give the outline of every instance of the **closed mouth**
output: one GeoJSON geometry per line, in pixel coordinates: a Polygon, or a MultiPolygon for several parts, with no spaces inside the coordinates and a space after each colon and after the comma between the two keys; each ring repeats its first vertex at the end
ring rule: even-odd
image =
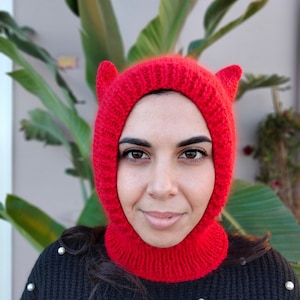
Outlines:
{"type": "Polygon", "coordinates": [[[154,229],[161,230],[168,229],[177,223],[183,215],[182,213],[167,212],[149,211],[142,211],[145,218],[152,228],[153,227],[154,229]]]}

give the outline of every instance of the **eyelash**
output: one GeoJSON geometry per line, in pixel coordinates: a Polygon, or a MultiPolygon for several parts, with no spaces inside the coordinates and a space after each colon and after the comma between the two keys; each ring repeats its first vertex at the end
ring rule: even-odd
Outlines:
{"type": "Polygon", "coordinates": [[[121,158],[125,158],[131,161],[135,161],[134,162],[141,160],[149,159],[149,155],[142,150],[136,149],[128,149],[123,151],[120,156],[121,158]],[[137,153],[142,155],[142,157],[138,158],[134,158],[132,155],[134,154],[132,153],[137,153]],[[143,159],[143,156],[147,156],[146,158],[144,157],[143,159]]]}
{"type": "MultiPolygon", "coordinates": [[[[203,159],[208,156],[207,152],[203,150],[197,149],[186,149],[179,154],[179,158],[181,158],[187,161],[194,162],[196,162],[203,159]],[[188,158],[188,153],[192,153],[196,155],[196,157],[192,158],[188,158]]],[[[131,161],[136,162],[138,161],[150,159],[150,157],[145,151],[138,149],[127,149],[129,150],[125,150],[120,154],[120,158],[125,158],[131,161]],[[140,156],[141,157],[134,158],[133,156],[134,154],[139,154],[140,156]]]]}
{"type": "Polygon", "coordinates": [[[206,157],[208,156],[207,152],[201,149],[186,149],[181,153],[179,157],[184,159],[188,161],[193,161],[191,162],[202,160],[206,157]],[[187,155],[187,153],[191,153],[196,154],[196,157],[194,158],[188,158],[187,155]],[[186,157],[182,157],[184,154],[186,157]],[[200,157],[197,157],[198,156],[200,157]]]}

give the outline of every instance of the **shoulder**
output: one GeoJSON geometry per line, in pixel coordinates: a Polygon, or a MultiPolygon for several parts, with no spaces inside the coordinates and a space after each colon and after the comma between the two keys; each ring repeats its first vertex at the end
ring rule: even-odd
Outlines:
{"type": "MultiPolygon", "coordinates": [[[[69,229],[64,233],[60,239],[46,247],[37,260],[28,278],[22,297],[22,299],[40,299],[59,298],[58,293],[64,293],[62,297],[68,297],[72,298],[69,293],[76,293],[76,287],[80,281],[81,293],[83,294],[85,290],[89,293],[93,285],[90,280],[86,270],[86,255],[89,251],[86,247],[85,251],[82,247],[84,246],[82,236],[78,237],[78,233],[82,230],[78,227],[69,229]],[[71,230],[73,233],[75,229],[76,234],[69,235],[71,230]],[[69,239],[65,240],[63,238],[67,234],[69,239]],[[70,287],[74,287],[71,292],[70,287]]],[[[93,243],[98,245],[99,241],[94,240],[93,243]]],[[[93,233],[93,228],[89,230],[93,233]]]]}
{"type": "Polygon", "coordinates": [[[276,280],[285,286],[289,289],[288,283],[293,281],[294,286],[298,291],[300,293],[299,281],[296,276],[295,272],[290,264],[282,254],[275,249],[271,248],[270,250],[266,252],[263,256],[252,262],[253,265],[261,268],[260,272],[257,274],[261,274],[261,276],[264,276],[270,280],[274,279],[274,284],[276,280]]]}
{"type": "Polygon", "coordinates": [[[268,241],[268,238],[259,239],[252,237],[244,237],[233,236],[229,237],[230,245],[227,261],[222,265],[221,269],[241,282],[246,287],[250,290],[255,290],[256,296],[261,297],[266,297],[263,299],[300,299],[300,292],[299,281],[289,263],[279,252],[272,248],[268,241]],[[256,289],[262,289],[260,291],[256,289]]]}
{"type": "Polygon", "coordinates": [[[279,252],[272,248],[265,253],[265,254],[258,258],[250,262],[244,266],[250,275],[252,279],[257,282],[257,286],[261,285],[267,291],[266,296],[272,293],[273,299],[300,299],[300,290],[299,281],[295,274],[294,270],[289,263],[279,252]]]}
{"type": "Polygon", "coordinates": [[[55,242],[51,244],[47,247],[44,250],[39,256],[36,262],[35,263],[31,273],[31,276],[33,276],[37,278],[43,278],[48,275],[46,274],[51,274],[53,270],[59,271],[58,270],[63,267],[62,266],[62,262],[65,268],[65,258],[63,261],[61,257],[65,256],[66,252],[59,242],[60,241],[55,241],[55,242]]]}
{"type": "Polygon", "coordinates": [[[63,264],[78,263],[84,259],[87,253],[89,253],[94,250],[101,251],[105,229],[104,227],[97,227],[93,228],[84,226],[76,226],[66,230],[59,239],[48,246],[44,250],[40,255],[35,265],[42,269],[47,267],[58,268],[64,268],[68,265],[63,264]]]}

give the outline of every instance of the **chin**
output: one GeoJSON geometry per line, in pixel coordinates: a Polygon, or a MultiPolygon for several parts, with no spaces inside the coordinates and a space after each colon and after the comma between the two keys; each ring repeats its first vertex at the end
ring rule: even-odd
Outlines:
{"type": "Polygon", "coordinates": [[[177,245],[184,239],[169,240],[169,241],[167,240],[162,237],[161,239],[155,239],[150,241],[148,240],[144,240],[144,242],[151,246],[158,248],[169,248],[177,245]]]}

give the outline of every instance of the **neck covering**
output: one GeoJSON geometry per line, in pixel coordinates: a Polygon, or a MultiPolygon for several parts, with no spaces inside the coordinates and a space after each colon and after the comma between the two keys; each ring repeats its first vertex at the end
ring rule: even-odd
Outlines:
{"type": "Polygon", "coordinates": [[[169,55],[146,60],[128,68],[120,74],[112,63],[104,60],[99,66],[96,81],[97,94],[99,102],[99,109],[95,120],[93,146],[93,163],[96,189],[109,221],[105,236],[105,245],[109,256],[115,263],[128,272],[147,280],[165,282],[181,282],[201,278],[217,268],[227,255],[228,245],[227,235],[216,219],[225,203],[229,193],[233,174],[236,141],[234,120],[232,106],[242,72],[240,67],[236,65],[229,66],[214,74],[209,71],[191,58],[187,58],[177,55],[169,55]],[[121,134],[127,119],[135,104],[147,93],[161,89],[166,89],[181,93],[188,98],[196,105],[206,122],[213,142],[213,159],[215,171],[215,183],[213,193],[203,216],[199,222],[183,241],[176,245],[168,248],[160,248],[149,245],[141,239],[127,220],[122,209],[117,192],[118,145],[121,134]]]}

